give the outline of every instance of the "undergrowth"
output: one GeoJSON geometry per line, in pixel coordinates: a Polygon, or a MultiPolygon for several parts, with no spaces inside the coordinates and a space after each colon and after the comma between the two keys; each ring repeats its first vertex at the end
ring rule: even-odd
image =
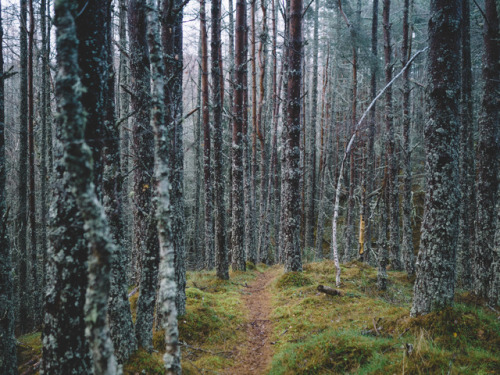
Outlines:
{"type": "MultiPolygon", "coordinates": [[[[412,298],[412,283],[403,272],[388,271],[388,289],[382,293],[376,289],[376,269],[363,263],[353,262],[342,265],[342,296],[330,296],[317,292],[317,284],[335,286],[335,269],[332,261],[305,264],[303,273],[284,273],[276,268],[273,272],[278,274],[271,286],[273,310],[270,317],[273,327],[271,342],[274,354],[269,371],[270,375],[310,374],[500,374],[500,319],[497,313],[468,293],[457,294],[455,307],[415,318],[409,316],[412,298]]],[[[241,297],[255,277],[267,268],[259,264],[254,271],[250,265],[248,272],[232,272],[228,281],[217,280],[214,272],[187,272],[187,313],[179,319],[180,339],[182,343],[182,365],[184,374],[226,373],[228,368],[234,368],[235,348],[244,341],[248,317],[241,297]]],[[[163,374],[162,351],[165,344],[163,331],[157,331],[153,337],[154,351],[150,353],[140,349],[124,366],[124,374],[163,374]]],[[[41,358],[40,333],[19,337],[18,356],[20,365],[41,358]]],[[[134,314],[137,297],[136,293],[131,299],[134,314]]],[[[20,373],[27,369],[21,365],[20,373]]]]}
{"type": "Polygon", "coordinates": [[[454,307],[438,312],[415,318],[409,316],[412,298],[412,284],[403,272],[389,271],[389,283],[387,291],[378,291],[376,285],[376,269],[362,263],[354,262],[342,265],[342,296],[330,296],[317,292],[317,284],[335,286],[335,269],[332,261],[306,264],[302,277],[309,283],[282,283],[284,277],[277,279],[273,286],[273,310],[274,334],[275,355],[272,362],[270,374],[459,374],[500,374],[500,321],[493,311],[473,303],[463,303],[464,297],[460,295],[454,307]]]}

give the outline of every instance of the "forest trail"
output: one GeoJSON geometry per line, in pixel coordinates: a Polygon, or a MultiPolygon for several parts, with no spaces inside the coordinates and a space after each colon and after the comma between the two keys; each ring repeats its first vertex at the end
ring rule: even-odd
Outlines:
{"type": "Polygon", "coordinates": [[[268,367],[271,361],[273,353],[270,342],[272,331],[272,324],[270,319],[270,315],[272,310],[271,303],[271,293],[269,289],[270,284],[279,273],[279,269],[271,268],[260,274],[244,291],[242,299],[248,314],[248,322],[246,326],[246,340],[240,343],[236,349],[235,366],[223,373],[229,375],[239,374],[237,375],[264,374],[268,367]]]}

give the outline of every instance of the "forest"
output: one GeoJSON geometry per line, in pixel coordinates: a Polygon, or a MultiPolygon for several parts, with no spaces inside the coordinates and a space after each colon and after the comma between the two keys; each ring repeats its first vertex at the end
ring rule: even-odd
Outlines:
{"type": "Polygon", "coordinates": [[[500,1],[489,0],[0,0],[0,375],[272,374],[500,374],[500,1]]]}

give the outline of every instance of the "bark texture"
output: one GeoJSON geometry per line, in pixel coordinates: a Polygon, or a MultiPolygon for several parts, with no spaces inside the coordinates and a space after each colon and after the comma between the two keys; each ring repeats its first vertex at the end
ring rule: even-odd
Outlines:
{"type": "Polygon", "coordinates": [[[431,0],[430,5],[428,71],[429,82],[428,93],[429,116],[424,133],[425,141],[426,161],[425,165],[427,189],[425,199],[420,248],[417,261],[417,276],[414,288],[414,297],[411,313],[413,317],[452,305],[454,295],[456,246],[458,233],[458,204],[459,200],[458,181],[458,157],[459,125],[458,110],[460,91],[460,66],[456,64],[460,57],[460,38],[461,0],[431,0]]]}
{"type": "MultiPolygon", "coordinates": [[[[485,17],[483,37],[484,43],[483,68],[483,76],[485,83],[481,109],[481,116],[479,122],[479,133],[477,157],[477,177],[476,190],[477,194],[476,207],[475,249],[474,253],[473,286],[474,291],[479,297],[488,298],[491,294],[496,294],[495,287],[495,276],[493,265],[499,261],[498,249],[495,249],[493,239],[495,234],[498,184],[498,165],[499,145],[498,141],[500,114],[498,99],[500,92],[500,52],[499,25],[496,0],[485,0],[485,17]]],[[[496,298],[492,298],[492,303],[496,303],[496,298]]]]}
{"type": "Polygon", "coordinates": [[[290,11],[288,59],[289,64],[288,77],[287,119],[285,124],[286,130],[286,135],[284,147],[285,159],[284,173],[282,187],[282,196],[284,208],[283,217],[284,224],[283,229],[283,248],[285,268],[285,272],[296,271],[302,271],[302,264],[300,246],[300,192],[299,188],[301,171],[300,167],[301,103],[302,57],[302,18],[303,4],[302,0],[290,0],[290,11]]]}
{"type": "Polygon", "coordinates": [[[246,270],[244,246],[244,226],[243,177],[243,118],[245,109],[244,102],[244,77],[247,71],[246,64],[246,57],[247,53],[244,40],[246,33],[245,1],[239,0],[236,3],[235,52],[235,74],[233,116],[232,151],[232,231],[232,255],[231,264],[233,270],[246,270]]]}
{"type": "Polygon", "coordinates": [[[0,4],[0,373],[7,375],[17,375],[16,340],[14,334],[15,323],[14,316],[14,303],[10,247],[7,235],[7,218],[8,214],[6,200],[5,187],[6,183],[5,150],[5,109],[4,102],[5,98],[4,83],[3,36],[3,25],[1,3],[0,4]]]}
{"type": "MultiPolygon", "coordinates": [[[[178,339],[177,312],[176,304],[177,298],[176,254],[174,245],[172,229],[172,220],[175,213],[170,198],[171,186],[170,179],[172,175],[170,168],[172,148],[172,132],[169,128],[173,125],[166,122],[168,118],[165,113],[165,102],[169,100],[165,98],[165,84],[164,79],[165,73],[164,59],[162,55],[163,49],[159,37],[158,9],[154,0],[148,0],[148,41],[151,54],[151,71],[153,84],[152,88],[151,123],[155,136],[155,188],[157,204],[156,218],[160,245],[160,261],[159,274],[160,288],[158,298],[159,313],[161,327],[165,330],[166,351],[164,357],[165,374],[172,375],[181,374],[180,353],[180,347],[178,339]]],[[[176,35],[165,36],[163,33],[163,42],[172,42],[176,35]]],[[[175,69],[175,75],[169,77],[178,80],[183,70],[175,69]]],[[[164,17],[172,15],[163,13],[164,17]]]]}
{"type": "Polygon", "coordinates": [[[148,68],[150,64],[148,45],[146,34],[146,4],[138,0],[130,0],[129,5],[129,30],[130,54],[131,86],[133,94],[131,100],[132,109],[135,113],[132,132],[133,140],[132,150],[134,158],[133,162],[134,174],[134,243],[135,251],[141,254],[140,294],[138,301],[136,327],[135,331],[139,346],[148,350],[152,349],[152,335],[158,271],[159,251],[158,234],[154,218],[155,212],[152,200],[152,191],[154,168],[154,138],[150,123],[150,73],[148,68]]]}

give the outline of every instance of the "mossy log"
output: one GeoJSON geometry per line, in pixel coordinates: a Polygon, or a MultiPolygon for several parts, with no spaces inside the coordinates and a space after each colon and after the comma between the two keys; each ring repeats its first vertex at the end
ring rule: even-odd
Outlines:
{"type": "Polygon", "coordinates": [[[322,285],[318,285],[317,289],[318,291],[329,295],[336,296],[342,296],[343,294],[342,292],[336,289],[326,286],[322,285]]]}

